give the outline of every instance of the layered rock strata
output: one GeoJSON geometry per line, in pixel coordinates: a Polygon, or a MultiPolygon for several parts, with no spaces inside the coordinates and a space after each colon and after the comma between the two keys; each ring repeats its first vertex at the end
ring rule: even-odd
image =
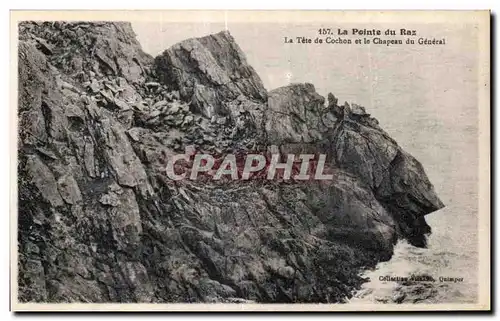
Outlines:
{"type": "Polygon", "coordinates": [[[294,84],[267,92],[258,76],[229,32],[184,41],[171,47],[154,59],[143,52],[128,22],[24,22],[19,24],[18,171],[18,269],[19,301],[27,302],[344,302],[363,281],[359,272],[391,257],[395,241],[404,238],[417,246],[425,246],[425,235],[431,232],[423,216],[443,207],[419,162],[401,148],[360,105],[342,104],[330,93],[328,101],[316,92],[313,84],[294,84]],[[322,153],[327,155],[327,165],[335,178],[328,181],[172,181],[166,174],[166,163],[171,156],[188,150],[216,155],[231,153],[267,153],[276,149],[281,153],[322,153]]]}

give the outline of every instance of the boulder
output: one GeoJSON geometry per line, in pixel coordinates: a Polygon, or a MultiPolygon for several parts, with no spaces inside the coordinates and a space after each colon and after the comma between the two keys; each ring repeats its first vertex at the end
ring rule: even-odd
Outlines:
{"type": "Polygon", "coordinates": [[[156,72],[162,82],[178,90],[182,99],[189,101],[202,114],[209,118],[215,115],[225,116],[231,113],[228,104],[236,99],[241,95],[249,100],[264,103],[267,99],[267,93],[261,80],[254,70],[247,62],[244,54],[228,31],[224,31],[216,34],[200,38],[189,39],[175,45],[168,49],[155,59],[156,72]]]}
{"type": "Polygon", "coordinates": [[[64,201],[59,192],[57,183],[55,178],[52,172],[49,168],[38,156],[34,155],[28,155],[26,162],[26,169],[27,177],[31,182],[37,189],[41,196],[42,200],[50,204],[51,206],[56,207],[64,205],[64,201]]]}
{"type": "Polygon", "coordinates": [[[314,85],[310,84],[293,84],[288,86],[277,88],[269,93],[268,107],[265,111],[265,129],[271,139],[270,143],[282,143],[286,142],[295,143],[312,143],[321,139],[320,133],[328,129],[323,124],[322,119],[328,111],[324,106],[325,99],[315,91],[314,85]]]}

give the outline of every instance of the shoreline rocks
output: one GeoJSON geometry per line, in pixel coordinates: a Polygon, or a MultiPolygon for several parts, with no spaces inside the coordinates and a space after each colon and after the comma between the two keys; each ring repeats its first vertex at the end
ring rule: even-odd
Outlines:
{"type": "Polygon", "coordinates": [[[346,103],[340,107],[333,93],[327,100],[315,92],[313,84],[294,84],[268,92],[229,32],[183,41],[154,59],[142,51],[128,22],[22,22],[19,26],[19,148],[18,181],[19,300],[23,302],[312,302],[316,303],[343,302],[364,282],[359,272],[391,257],[394,243],[400,238],[406,238],[416,246],[425,246],[425,235],[431,232],[423,216],[442,207],[420,163],[401,149],[361,106],[346,103]],[[334,180],[326,182],[307,182],[303,184],[275,181],[229,182],[171,181],[165,173],[167,158],[182,152],[214,154],[265,152],[271,151],[282,153],[326,153],[334,180]]]}

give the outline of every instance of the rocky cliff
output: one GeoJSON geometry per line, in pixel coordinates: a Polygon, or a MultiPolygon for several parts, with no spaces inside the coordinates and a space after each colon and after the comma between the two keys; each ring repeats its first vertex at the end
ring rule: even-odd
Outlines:
{"type": "Polygon", "coordinates": [[[361,106],[346,103],[340,106],[332,93],[327,100],[316,92],[313,84],[294,84],[268,92],[229,32],[184,41],[171,47],[154,59],[142,51],[129,23],[103,22],[24,22],[19,25],[18,170],[18,199],[19,301],[27,302],[344,302],[363,281],[358,272],[392,256],[394,242],[404,237],[416,246],[425,246],[425,235],[431,232],[423,216],[443,207],[420,163],[400,147],[361,106]],[[251,180],[247,181],[172,181],[166,174],[166,162],[171,155],[186,151],[224,155],[228,153],[322,153],[327,155],[327,166],[335,179],[326,181],[251,180]]]}

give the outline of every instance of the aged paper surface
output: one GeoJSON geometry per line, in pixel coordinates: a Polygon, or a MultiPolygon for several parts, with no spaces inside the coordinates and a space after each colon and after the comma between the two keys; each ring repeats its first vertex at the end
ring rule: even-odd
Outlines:
{"type": "Polygon", "coordinates": [[[19,11],[11,13],[12,108],[12,162],[18,166],[11,172],[11,299],[13,311],[363,311],[490,310],[490,17],[487,11],[342,12],[326,11],[19,11]]]}

